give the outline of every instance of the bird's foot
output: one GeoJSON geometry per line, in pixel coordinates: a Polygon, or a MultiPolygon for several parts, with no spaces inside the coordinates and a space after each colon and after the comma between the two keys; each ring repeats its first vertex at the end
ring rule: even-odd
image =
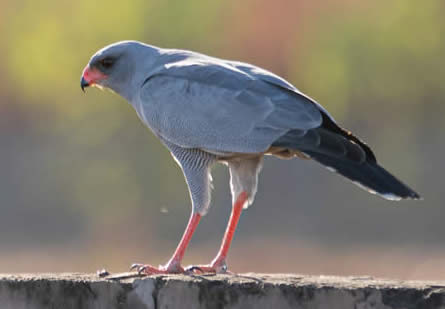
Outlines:
{"type": "Polygon", "coordinates": [[[232,272],[228,271],[227,266],[225,259],[221,259],[223,260],[217,260],[212,262],[212,263],[205,265],[192,265],[185,268],[185,273],[198,274],[208,274],[206,273],[215,274],[232,274],[232,272]]]}
{"type": "Polygon", "coordinates": [[[160,265],[157,268],[150,265],[137,263],[132,264],[130,270],[135,270],[139,273],[137,274],[145,275],[166,274],[180,274],[185,272],[183,267],[178,263],[174,263],[170,262],[165,265],[160,265]]]}

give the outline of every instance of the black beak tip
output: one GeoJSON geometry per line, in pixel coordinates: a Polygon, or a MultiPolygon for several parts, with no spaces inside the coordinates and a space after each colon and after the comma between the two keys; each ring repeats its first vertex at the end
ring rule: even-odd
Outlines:
{"type": "Polygon", "coordinates": [[[80,86],[83,92],[85,92],[85,88],[89,87],[89,83],[83,78],[85,77],[82,77],[80,82],[80,86]]]}

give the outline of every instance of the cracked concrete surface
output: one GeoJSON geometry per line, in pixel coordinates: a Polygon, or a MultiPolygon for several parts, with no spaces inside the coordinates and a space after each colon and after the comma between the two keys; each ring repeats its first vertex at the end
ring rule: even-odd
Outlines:
{"type": "Polygon", "coordinates": [[[100,278],[95,275],[70,273],[62,274],[32,274],[0,275],[0,309],[37,309],[50,308],[115,309],[133,308],[138,309],[171,308],[275,308],[320,309],[324,308],[335,309],[430,309],[445,309],[445,282],[421,281],[403,281],[358,277],[313,276],[284,274],[254,274],[191,276],[177,275],[142,277],[132,273],[126,273],[100,278]]]}

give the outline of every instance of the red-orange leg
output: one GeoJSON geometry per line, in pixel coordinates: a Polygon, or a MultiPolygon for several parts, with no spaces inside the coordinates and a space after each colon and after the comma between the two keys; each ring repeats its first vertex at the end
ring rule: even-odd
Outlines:
{"type": "Polygon", "coordinates": [[[227,272],[227,267],[226,260],[229,249],[240,217],[243,207],[247,201],[248,197],[247,192],[242,192],[238,197],[232,208],[232,212],[221,244],[220,248],[216,256],[210,264],[206,265],[190,266],[186,268],[186,271],[194,272],[198,271],[204,273],[208,272],[215,273],[223,273],[227,272]]]}
{"type": "Polygon", "coordinates": [[[139,273],[150,274],[156,274],[179,273],[185,272],[181,265],[181,262],[184,256],[187,247],[197,226],[198,225],[202,215],[192,212],[191,216],[188,223],[184,233],[173,255],[167,263],[167,264],[159,266],[158,268],[148,265],[140,264],[136,263],[131,266],[131,269],[136,269],[139,273]]]}

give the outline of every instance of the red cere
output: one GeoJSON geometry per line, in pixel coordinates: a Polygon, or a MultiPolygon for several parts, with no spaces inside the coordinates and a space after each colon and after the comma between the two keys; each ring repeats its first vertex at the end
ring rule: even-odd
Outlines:
{"type": "Polygon", "coordinates": [[[83,74],[83,78],[90,84],[94,84],[99,81],[106,79],[108,76],[102,73],[98,70],[94,68],[92,69],[89,65],[84,69],[83,74]]]}

